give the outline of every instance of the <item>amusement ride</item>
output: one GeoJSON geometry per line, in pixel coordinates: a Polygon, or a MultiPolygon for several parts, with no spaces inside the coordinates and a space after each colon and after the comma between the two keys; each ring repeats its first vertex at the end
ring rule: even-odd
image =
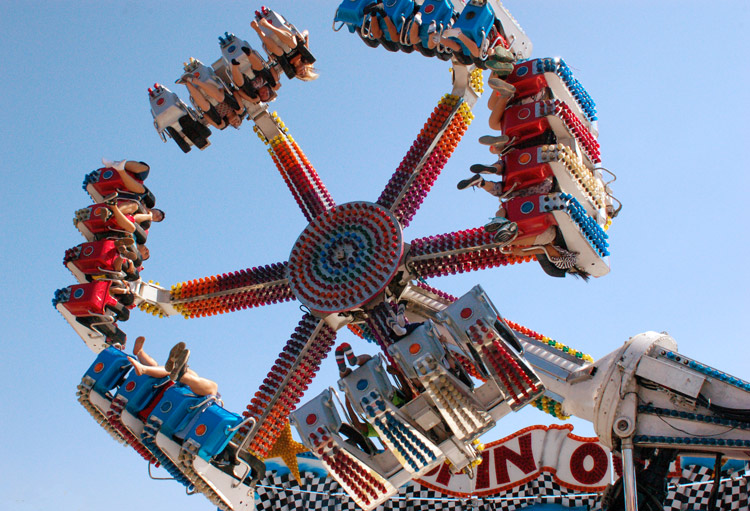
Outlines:
{"type": "Polygon", "coordinates": [[[256,488],[270,458],[281,457],[298,480],[297,454],[313,457],[355,505],[367,511],[386,504],[409,482],[464,481],[476,496],[502,480],[496,451],[493,465],[480,439],[505,416],[531,405],[560,418],[572,415],[592,423],[599,443],[582,443],[571,455],[580,467],[569,475],[582,486],[597,484],[609,477],[608,461],[592,445],[602,445],[616,456],[620,477],[601,501],[601,509],[663,509],[668,468],[678,454],[690,453],[739,459],[750,459],[750,383],[679,354],[675,340],[665,333],[642,332],[598,360],[505,318],[479,284],[458,298],[428,284],[425,279],[536,261],[550,277],[600,278],[609,272],[608,228],[622,207],[610,187],[615,177],[601,164],[595,103],[561,58],[532,58],[532,42],[498,0],[343,0],[333,16],[333,27],[372,46],[451,62],[452,90],[443,96],[379,196],[338,204],[278,115],[268,111],[285,79],[314,80],[317,76],[307,34],[271,8],[260,7],[251,24],[262,44],[262,51],[230,32],[219,36],[220,57],[210,65],[191,58],[177,82],[189,91],[190,105],[161,83],[147,89],[157,135],[186,152],[207,149],[214,132],[251,123],[307,221],[285,261],[179,283],[168,289],[141,279],[150,225],[162,219],[154,194],[144,185],[150,167],[139,161],[110,162],[86,176],[83,185],[94,203],[76,212],[74,223],[86,241],[65,252],[64,263],[79,283],[57,290],[52,303],[97,357],[78,385],[78,401],[115,440],[130,446],[151,464],[162,467],[190,492],[200,492],[222,511],[258,508],[256,488]],[[121,327],[134,307],[160,317],[197,318],[295,300],[301,303],[302,317],[244,412],[227,411],[216,394],[192,387],[186,346],[176,345],[160,374],[141,367],[125,351],[127,335],[121,327]],[[493,165],[472,165],[472,175],[458,184],[459,189],[480,188],[499,198],[499,211],[486,226],[412,239],[405,232],[472,120],[472,110],[489,87],[490,126],[497,134],[479,139],[498,159],[493,165]],[[337,384],[314,396],[304,394],[344,328],[375,345],[379,354],[356,356],[345,342],[334,350],[340,372],[337,384]],[[302,443],[291,438],[293,425],[302,443]]]}

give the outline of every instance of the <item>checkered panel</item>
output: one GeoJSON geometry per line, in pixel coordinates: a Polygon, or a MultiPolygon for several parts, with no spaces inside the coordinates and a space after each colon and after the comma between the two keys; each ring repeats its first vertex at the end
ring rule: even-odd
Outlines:
{"type": "MultiPolygon", "coordinates": [[[[376,511],[410,511],[423,509],[433,511],[520,511],[532,505],[544,503],[558,504],[568,508],[602,511],[597,496],[574,492],[557,484],[551,474],[543,472],[534,480],[497,495],[470,499],[453,497],[414,483],[408,484],[400,489],[398,495],[378,507],[376,511]]],[[[309,473],[302,474],[302,486],[298,484],[290,474],[278,475],[271,473],[256,487],[256,506],[259,511],[330,511],[359,511],[358,507],[334,479],[309,473]]],[[[692,466],[683,470],[682,476],[671,480],[671,485],[684,485],[696,482],[705,482],[706,484],[691,486],[679,486],[668,491],[664,511],[693,511],[697,509],[707,509],[708,501],[712,486],[712,471],[706,467],[692,466]]],[[[727,480],[721,483],[718,507],[723,511],[750,511],[750,480],[746,477],[727,480]]]]}

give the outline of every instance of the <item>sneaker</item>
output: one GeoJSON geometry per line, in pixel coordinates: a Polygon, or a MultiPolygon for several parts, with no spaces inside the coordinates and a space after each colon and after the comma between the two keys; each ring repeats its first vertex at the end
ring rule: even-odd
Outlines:
{"type": "Polygon", "coordinates": [[[486,60],[486,66],[493,71],[493,77],[503,78],[508,76],[512,73],[514,69],[513,63],[501,62],[491,57],[486,60]]]}
{"type": "Polygon", "coordinates": [[[492,54],[492,58],[496,60],[501,62],[512,63],[516,60],[514,56],[511,51],[507,49],[500,45],[494,47],[492,54]]]}
{"type": "Polygon", "coordinates": [[[472,173],[479,174],[501,174],[497,167],[480,164],[475,164],[470,166],[470,170],[472,173]]]}
{"type": "Polygon", "coordinates": [[[495,136],[491,135],[487,135],[479,137],[479,143],[483,145],[492,146],[500,144],[504,145],[508,143],[510,139],[508,136],[504,135],[495,136]]]}
{"type": "Polygon", "coordinates": [[[396,319],[398,324],[402,327],[405,327],[405,314],[406,308],[404,303],[398,303],[396,315],[396,319]]]}
{"type": "Polygon", "coordinates": [[[174,367],[175,362],[181,352],[185,350],[186,346],[184,342],[177,342],[170,351],[168,358],[165,364],[165,370],[171,373],[174,367]]]}
{"type": "Polygon", "coordinates": [[[469,178],[462,180],[456,185],[459,190],[463,190],[471,186],[476,186],[480,185],[484,183],[484,179],[479,175],[477,174],[469,178]]]}
{"type": "Polygon", "coordinates": [[[115,161],[102,158],[102,164],[107,168],[112,168],[116,170],[120,170],[121,171],[125,169],[125,165],[127,161],[128,160],[115,161]]]}
{"type": "Polygon", "coordinates": [[[417,12],[413,17],[413,21],[418,24],[417,25],[421,26],[422,22],[422,16],[421,12],[417,12]]]}
{"type": "Polygon", "coordinates": [[[407,334],[407,330],[403,327],[399,325],[395,318],[390,317],[385,321],[390,329],[399,337],[403,336],[407,334]]]}
{"type": "Polygon", "coordinates": [[[449,28],[451,29],[447,29],[442,32],[442,36],[447,38],[454,37],[458,37],[462,32],[460,29],[456,28],[449,28]]]}
{"type": "Polygon", "coordinates": [[[508,222],[502,225],[495,233],[493,240],[496,243],[505,246],[515,240],[518,234],[518,225],[514,222],[506,221],[508,222]]]}
{"type": "Polygon", "coordinates": [[[509,223],[508,219],[504,217],[494,217],[491,221],[484,226],[484,230],[491,233],[496,231],[500,229],[504,224],[509,223]]]}
{"type": "Polygon", "coordinates": [[[514,86],[499,78],[490,78],[488,81],[488,85],[494,90],[500,93],[501,95],[510,97],[516,92],[516,88],[514,86]]]}
{"type": "Polygon", "coordinates": [[[188,366],[186,365],[190,355],[190,349],[183,349],[179,354],[175,360],[172,370],[170,371],[169,378],[174,382],[179,382],[180,380],[187,370],[188,366]]]}

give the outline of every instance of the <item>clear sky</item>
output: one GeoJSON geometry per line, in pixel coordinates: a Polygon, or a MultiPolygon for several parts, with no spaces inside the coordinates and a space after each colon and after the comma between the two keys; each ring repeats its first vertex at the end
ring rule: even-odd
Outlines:
{"type": "MultiPolygon", "coordinates": [[[[204,510],[212,508],[202,496],[187,497],[177,482],[149,481],[144,460],[111,440],[76,401],[75,388],[94,356],[50,304],[54,289],[75,283],[61,262],[65,250],[84,241],[71,222],[74,211],[91,203],[81,186],[84,174],[98,167],[101,156],[145,160],[153,167],[148,183],[168,217],[149,234],[152,257],[142,275],[167,286],[181,281],[284,260],[306,222],[250,125],[214,133],[209,149],[183,154],[172,141],[163,145],[153,128],[145,89],[158,80],[188,100],[185,88],[173,84],[190,55],[210,63],[220,55],[216,37],[229,30],[259,46],[248,24],[257,5],[245,2],[0,2],[0,60],[3,64],[0,152],[3,179],[0,323],[2,327],[0,439],[2,510],[129,510],[139,506],[160,509],[204,510]]],[[[619,176],[612,188],[625,206],[611,228],[611,274],[588,282],[547,277],[535,263],[433,280],[429,283],[458,296],[480,282],[504,316],[600,358],[643,330],[669,331],[687,355],[741,377],[750,378],[745,314],[748,308],[747,149],[749,107],[746,99],[749,5],[743,1],[573,2],[515,0],[505,3],[534,42],[534,57],[562,56],[598,104],[603,163],[619,176]]],[[[442,94],[451,91],[448,62],[368,48],[355,35],[330,30],[337,1],[268,2],[299,27],[309,29],[321,79],[310,83],[285,80],[272,109],[277,110],[338,202],[376,199],[442,94]]],[[[218,381],[228,409],[242,412],[301,315],[296,302],[201,319],[159,319],[137,312],[123,326],[131,340],[145,334],[148,350],[162,361],[174,342],[184,339],[193,351],[191,367],[218,381]]],[[[472,163],[492,163],[492,156],[475,140],[488,132],[486,100],[481,99],[474,122],[405,235],[405,239],[481,226],[496,208],[496,200],[485,193],[454,188],[472,163]]],[[[499,438],[529,424],[550,423],[552,418],[530,409],[503,420],[488,439],[499,438]]],[[[324,365],[309,395],[336,383],[333,356],[324,365]]],[[[375,349],[343,330],[338,339],[350,341],[357,353],[375,349]]],[[[577,434],[593,435],[591,426],[576,420],[577,434]]]]}

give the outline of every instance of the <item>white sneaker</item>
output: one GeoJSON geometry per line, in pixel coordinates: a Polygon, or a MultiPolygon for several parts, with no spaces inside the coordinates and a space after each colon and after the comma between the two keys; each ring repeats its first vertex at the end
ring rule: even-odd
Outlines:
{"type": "Polygon", "coordinates": [[[108,160],[104,159],[106,158],[102,158],[102,164],[107,168],[112,168],[116,170],[125,170],[124,168],[127,161],[127,160],[116,161],[108,160]]]}

